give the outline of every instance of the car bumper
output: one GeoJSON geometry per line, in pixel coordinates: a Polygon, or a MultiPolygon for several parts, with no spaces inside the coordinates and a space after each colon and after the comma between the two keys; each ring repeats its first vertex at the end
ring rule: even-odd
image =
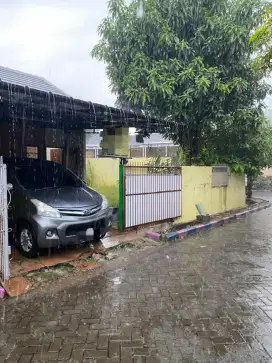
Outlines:
{"type": "Polygon", "coordinates": [[[37,238],[37,243],[40,248],[47,248],[61,246],[75,245],[94,240],[95,236],[93,231],[99,230],[100,235],[109,231],[112,226],[112,213],[110,209],[108,209],[87,217],[63,216],[59,219],[42,217],[37,215],[34,216],[31,222],[37,238]]]}

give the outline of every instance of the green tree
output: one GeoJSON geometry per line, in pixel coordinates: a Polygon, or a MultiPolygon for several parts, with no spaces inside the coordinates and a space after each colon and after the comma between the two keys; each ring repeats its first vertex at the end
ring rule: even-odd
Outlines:
{"type": "MultiPolygon", "coordinates": [[[[261,0],[136,0],[128,3],[124,0],[109,0],[109,15],[99,27],[100,42],[93,48],[92,55],[98,59],[105,62],[112,89],[118,96],[118,104],[137,111],[142,111],[147,115],[155,116],[163,121],[162,126],[158,126],[158,131],[162,132],[183,148],[189,156],[189,162],[193,162],[207,146],[207,135],[216,135],[215,130],[226,129],[225,124],[234,124],[237,118],[237,111],[246,113],[253,109],[255,115],[261,116],[260,102],[265,98],[268,88],[262,81],[262,74],[252,68],[252,48],[248,41],[251,33],[260,21],[265,3],[261,0]]],[[[228,142],[228,135],[225,135],[224,143],[228,142]]],[[[239,123],[243,129],[243,124],[239,123]]]]}
{"type": "Polygon", "coordinates": [[[255,66],[259,69],[263,70],[265,72],[272,70],[272,8],[270,3],[269,6],[266,10],[262,17],[260,26],[256,29],[250,39],[250,43],[257,56],[255,66]]]}
{"type": "Polygon", "coordinates": [[[208,136],[206,142],[206,147],[202,149],[197,162],[207,165],[226,163],[231,167],[232,171],[246,173],[248,178],[247,196],[250,198],[252,194],[252,188],[254,179],[260,174],[263,168],[272,166],[272,128],[269,122],[255,110],[237,110],[231,119],[229,117],[229,122],[225,122],[220,128],[215,129],[208,136]],[[226,134],[228,138],[226,141],[226,134]]]}

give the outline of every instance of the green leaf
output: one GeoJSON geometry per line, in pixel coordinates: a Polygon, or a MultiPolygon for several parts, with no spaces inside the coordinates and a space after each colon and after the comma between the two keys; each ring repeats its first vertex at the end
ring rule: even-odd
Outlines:
{"type": "MultiPolygon", "coordinates": [[[[271,164],[271,129],[266,126],[263,114],[263,101],[271,88],[263,80],[266,70],[271,66],[272,50],[271,40],[272,36],[272,6],[265,12],[266,0],[198,0],[194,1],[182,0],[142,0],[144,15],[140,19],[136,15],[140,0],[110,0],[108,5],[109,15],[98,28],[100,42],[92,49],[92,56],[105,63],[112,91],[117,95],[117,105],[150,116],[158,117],[157,129],[151,129],[163,134],[174,141],[186,154],[186,162],[207,165],[218,163],[227,163],[238,173],[250,170],[253,173],[258,173],[261,168],[271,164]]],[[[149,121],[141,126],[148,134],[150,125],[149,121]]]]}

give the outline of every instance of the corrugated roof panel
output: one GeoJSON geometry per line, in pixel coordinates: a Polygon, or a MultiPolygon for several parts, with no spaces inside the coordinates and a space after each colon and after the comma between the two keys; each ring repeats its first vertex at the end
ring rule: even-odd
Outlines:
{"type": "Polygon", "coordinates": [[[26,73],[8,68],[6,67],[0,66],[0,80],[9,83],[25,87],[25,86],[38,90],[46,92],[49,92],[67,97],[68,95],[64,92],[42,77],[37,76],[26,73]]]}

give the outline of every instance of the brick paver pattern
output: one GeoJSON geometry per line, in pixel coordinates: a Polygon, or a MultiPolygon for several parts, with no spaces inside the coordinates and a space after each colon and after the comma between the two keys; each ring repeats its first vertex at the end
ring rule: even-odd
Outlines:
{"type": "Polygon", "coordinates": [[[37,362],[60,363],[139,363],[228,362],[272,362],[272,209],[270,208],[237,222],[185,240],[157,247],[141,259],[129,257],[125,268],[121,267],[83,282],[80,286],[53,294],[49,290],[46,297],[31,299],[19,298],[15,305],[13,301],[0,302],[0,362],[19,363],[33,363],[37,362]]]}

